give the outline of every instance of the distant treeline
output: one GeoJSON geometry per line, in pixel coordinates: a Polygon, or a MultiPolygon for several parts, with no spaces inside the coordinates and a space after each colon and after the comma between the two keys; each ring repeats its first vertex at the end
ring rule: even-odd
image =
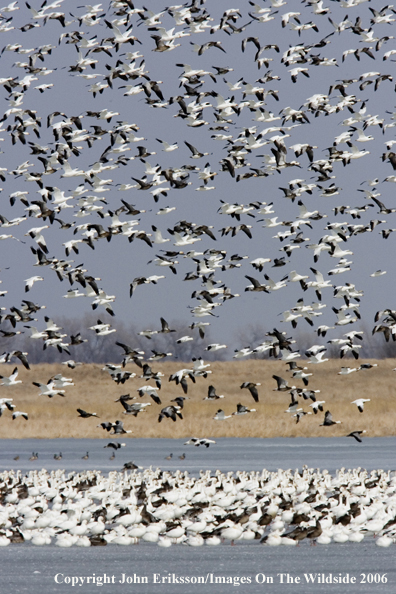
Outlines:
{"type": "MultiPolygon", "coordinates": [[[[114,343],[120,342],[140,351],[144,351],[144,360],[148,360],[154,353],[173,353],[167,356],[165,360],[176,360],[189,363],[194,357],[201,357],[210,361],[221,361],[232,360],[236,350],[247,347],[252,351],[263,342],[271,338],[266,334],[274,329],[256,325],[245,327],[236,335],[234,341],[221,350],[213,351],[206,349],[213,342],[209,328],[205,326],[205,336],[201,337],[197,328],[191,329],[190,324],[183,325],[169,321],[169,328],[176,331],[160,334],[161,326],[159,319],[150,324],[149,329],[159,331],[149,339],[139,334],[140,329],[108,315],[90,313],[78,319],[69,319],[62,317],[53,320],[61,329],[59,333],[64,334],[63,343],[72,343],[71,337],[80,334],[84,343],[68,346],[69,354],[63,349],[61,353],[56,347],[50,346],[44,349],[44,339],[30,339],[31,333],[27,323],[22,329],[19,324],[15,329],[5,323],[2,328],[7,332],[20,332],[13,336],[0,337],[0,347],[1,353],[19,350],[28,353],[29,362],[34,364],[45,363],[58,363],[71,358],[79,362],[92,363],[121,362],[124,350],[114,343]],[[98,336],[89,327],[95,325],[99,319],[105,323],[110,323],[115,332],[107,336],[98,336]],[[185,336],[191,336],[193,340],[179,343],[176,341],[185,336]]],[[[359,358],[368,359],[396,358],[396,343],[391,340],[387,343],[382,334],[372,335],[371,331],[362,325],[358,330],[363,331],[362,340],[354,338],[353,342],[359,346],[359,358]]],[[[297,328],[286,334],[294,339],[292,349],[299,352],[304,359],[306,350],[316,343],[327,347],[326,358],[340,358],[340,346],[328,342],[334,334],[319,338],[315,332],[304,332],[297,328]]],[[[270,356],[268,351],[263,353],[252,353],[247,358],[266,359],[270,356]]],[[[46,326],[45,321],[35,321],[30,324],[42,332],[46,326]]],[[[348,327],[337,335],[341,337],[348,331],[348,327]]],[[[350,353],[344,360],[354,360],[350,353]]],[[[278,327],[279,331],[284,331],[283,327],[278,327]]]]}

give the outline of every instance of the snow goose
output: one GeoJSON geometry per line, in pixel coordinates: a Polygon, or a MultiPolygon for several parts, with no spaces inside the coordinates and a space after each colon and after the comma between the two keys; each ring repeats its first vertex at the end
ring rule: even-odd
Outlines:
{"type": "Polygon", "coordinates": [[[225,415],[224,411],[221,409],[219,409],[213,418],[213,420],[218,421],[222,421],[228,418],[230,418],[233,416],[231,415],[225,415]]]}
{"type": "Polygon", "coordinates": [[[204,400],[215,400],[224,398],[224,395],[220,395],[216,394],[216,388],[212,385],[211,384],[208,388],[208,393],[204,400]]]}
{"type": "Polygon", "coordinates": [[[353,368],[345,367],[341,367],[341,369],[339,373],[338,371],[338,375],[349,375],[349,374],[359,370],[359,368],[353,368]]]}
{"type": "Polygon", "coordinates": [[[9,387],[23,382],[21,380],[17,380],[18,373],[18,369],[19,368],[15,367],[12,373],[9,377],[1,376],[0,374],[0,379],[2,379],[3,380],[0,385],[3,385],[9,387]]]}
{"type": "Polygon", "coordinates": [[[230,520],[226,520],[224,524],[226,526],[221,532],[221,537],[226,540],[230,540],[232,545],[234,545],[234,541],[239,538],[242,534],[244,528],[238,524],[235,523],[230,520]]]}
{"type": "Polygon", "coordinates": [[[26,420],[28,420],[28,413],[20,411],[14,411],[12,415],[12,419],[14,420],[19,417],[22,417],[26,420]]]}
{"type": "Polygon", "coordinates": [[[312,407],[314,414],[317,414],[319,410],[320,411],[323,412],[323,403],[324,405],[325,401],[316,401],[311,404],[308,406],[312,407]]]}
{"type": "Polygon", "coordinates": [[[232,415],[243,415],[252,412],[256,412],[256,409],[249,409],[245,406],[239,403],[237,405],[237,411],[233,412],[232,415]]]}
{"type": "Polygon", "coordinates": [[[80,408],[78,408],[77,411],[79,413],[79,417],[84,418],[94,417],[99,418],[97,414],[98,413],[90,413],[80,408]]]}
{"type": "Polygon", "coordinates": [[[243,382],[241,386],[239,387],[242,389],[248,389],[253,398],[255,402],[259,402],[259,397],[257,389],[258,388],[256,387],[261,385],[261,383],[247,382],[243,382]]]}
{"type": "Polygon", "coordinates": [[[56,389],[53,380],[50,379],[47,383],[48,384],[42,384],[38,382],[32,382],[32,384],[40,388],[40,395],[44,395],[49,397],[50,398],[51,398],[56,395],[58,395],[64,397],[65,390],[59,390],[57,387],[56,389]]]}
{"type": "Polygon", "coordinates": [[[355,404],[356,404],[360,413],[363,413],[364,407],[364,403],[370,401],[370,399],[369,399],[359,398],[361,399],[357,399],[350,403],[355,404]]]}
{"type": "Polygon", "coordinates": [[[362,440],[360,436],[364,433],[366,433],[366,430],[361,430],[359,431],[354,431],[348,434],[347,437],[352,437],[361,444],[362,440]]]}
{"type": "Polygon", "coordinates": [[[341,421],[333,421],[331,412],[330,411],[326,411],[324,418],[324,420],[322,424],[319,425],[322,426],[330,426],[332,425],[341,423],[341,421]]]}
{"type": "Polygon", "coordinates": [[[184,445],[193,445],[197,447],[201,445],[205,446],[206,448],[210,447],[211,442],[215,445],[216,441],[205,438],[189,438],[191,439],[184,443],[184,445]]]}
{"type": "Polygon", "coordinates": [[[171,418],[174,423],[177,419],[178,416],[182,420],[184,418],[180,412],[180,408],[179,406],[175,406],[171,405],[173,406],[168,406],[163,408],[160,413],[158,418],[158,422],[161,422],[163,418],[171,418]]]}

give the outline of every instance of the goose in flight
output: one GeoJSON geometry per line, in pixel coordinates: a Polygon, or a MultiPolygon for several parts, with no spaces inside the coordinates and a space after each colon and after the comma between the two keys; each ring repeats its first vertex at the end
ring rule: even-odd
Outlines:
{"type": "Polygon", "coordinates": [[[360,436],[364,433],[366,433],[366,430],[361,430],[359,431],[354,431],[348,434],[346,437],[352,437],[357,441],[362,444],[362,440],[360,436]]]}
{"type": "Polygon", "coordinates": [[[145,412],[147,407],[152,405],[150,404],[152,403],[135,403],[129,404],[128,402],[121,398],[120,401],[125,410],[124,409],[124,414],[130,414],[135,416],[136,417],[141,412],[145,412]]]}
{"type": "Polygon", "coordinates": [[[1,398],[0,401],[0,418],[2,415],[4,410],[7,409],[11,411],[13,411],[16,407],[13,403],[13,398],[1,398]]]}
{"type": "Polygon", "coordinates": [[[310,364],[320,364],[325,362],[329,360],[328,358],[324,358],[326,348],[325,350],[318,352],[315,354],[310,356],[309,361],[310,364]]]}
{"type": "Polygon", "coordinates": [[[113,433],[110,434],[113,435],[117,434],[118,435],[123,434],[132,433],[132,430],[125,430],[123,426],[123,422],[119,420],[116,420],[115,423],[112,424],[113,433]]]}
{"type": "Polygon", "coordinates": [[[265,285],[261,284],[258,280],[253,277],[246,275],[245,274],[245,278],[247,278],[251,283],[251,285],[248,285],[245,289],[245,291],[258,292],[264,292],[269,293],[268,287],[265,285]]]}
{"type": "Polygon", "coordinates": [[[261,383],[247,382],[243,382],[241,386],[240,385],[240,389],[248,389],[253,398],[255,402],[259,402],[259,397],[257,389],[258,388],[256,387],[261,385],[261,383]]]}
{"type": "Polygon", "coordinates": [[[197,159],[210,154],[206,152],[205,153],[201,153],[196,147],[186,141],[184,141],[185,144],[191,152],[190,158],[197,159]]]}
{"type": "Polygon", "coordinates": [[[363,363],[365,364],[361,364],[358,370],[370,369],[378,366],[378,364],[363,363]]]}
{"type": "Polygon", "coordinates": [[[323,404],[326,402],[324,401],[314,401],[308,406],[312,407],[314,414],[317,414],[319,410],[320,411],[323,412],[323,404]]]}
{"type": "Polygon", "coordinates": [[[160,329],[159,333],[165,333],[176,332],[176,330],[175,329],[171,329],[170,330],[169,325],[166,320],[162,317],[160,318],[161,324],[161,331],[160,329]]]}
{"type": "Polygon", "coordinates": [[[312,412],[308,412],[301,410],[297,410],[295,414],[291,416],[296,418],[296,424],[300,422],[300,419],[307,415],[312,414],[312,412]]]}
{"type": "Polygon", "coordinates": [[[14,411],[12,415],[12,419],[14,420],[19,417],[22,417],[26,420],[28,420],[28,413],[20,411],[14,411]]]}
{"type": "Polygon", "coordinates": [[[360,413],[363,413],[364,407],[365,402],[369,402],[371,400],[369,399],[359,398],[361,399],[357,399],[351,402],[352,404],[356,404],[357,407],[360,413]]]}
{"type": "Polygon", "coordinates": [[[348,375],[351,373],[355,372],[359,370],[359,368],[341,367],[341,369],[338,373],[338,375],[348,375]]]}
{"type": "Polygon", "coordinates": [[[162,377],[165,375],[161,372],[153,372],[149,364],[148,365],[147,363],[143,365],[143,374],[138,377],[145,379],[147,382],[150,378],[151,379],[155,380],[156,385],[158,389],[161,389],[162,381],[162,377]]]}
{"type": "Polygon", "coordinates": [[[180,407],[171,405],[170,406],[164,407],[161,411],[158,418],[158,422],[161,422],[163,418],[171,418],[174,423],[177,419],[178,416],[182,420],[184,418],[180,412],[180,407]]]}
{"type": "Polygon", "coordinates": [[[44,395],[49,397],[50,398],[51,398],[56,395],[58,395],[64,397],[65,390],[61,390],[56,387],[55,386],[54,382],[51,378],[47,383],[48,384],[43,384],[36,382],[32,382],[32,384],[40,388],[40,395],[44,395]]]}
{"type": "Polygon", "coordinates": [[[146,395],[150,396],[156,404],[160,404],[162,403],[158,393],[157,389],[152,386],[148,385],[142,387],[137,389],[139,396],[142,397],[146,395]]]}
{"type": "Polygon", "coordinates": [[[208,388],[208,393],[204,400],[215,400],[224,398],[224,395],[220,395],[216,394],[216,388],[212,385],[211,384],[208,388]]]}
{"type": "Polygon", "coordinates": [[[74,386],[74,383],[73,383],[71,378],[67,378],[62,376],[62,374],[57,374],[51,378],[53,382],[55,387],[60,389],[66,386],[74,386]]]}
{"type": "Polygon", "coordinates": [[[281,377],[276,375],[273,375],[272,378],[275,379],[277,383],[277,388],[273,390],[276,391],[288,391],[291,389],[288,384],[288,381],[281,377]]]}
{"type": "Polygon", "coordinates": [[[131,470],[142,469],[142,467],[135,464],[135,463],[131,461],[126,463],[125,463],[123,467],[123,470],[131,470]]]}
{"type": "Polygon", "coordinates": [[[157,138],[156,140],[162,144],[164,153],[165,152],[172,152],[178,149],[179,148],[177,142],[170,144],[169,143],[164,141],[157,138]]]}
{"type": "Polygon", "coordinates": [[[186,443],[185,441],[184,445],[193,445],[196,447],[198,447],[202,445],[206,447],[207,448],[209,448],[211,443],[215,444],[216,442],[217,441],[205,438],[190,438],[186,443]]]}
{"type": "Polygon", "coordinates": [[[237,411],[233,412],[232,415],[243,415],[252,412],[256,412],[256,409],[249,409],[245,406],[240,403],[238,403],[237,406],[237,411]]]}
{"type": "Polygon", "coordinates": [[[330,426],[335,424],[339,424],[342,422],[340,421],[333,421],[331,412],[328,409],[325,414],[323,423],[319,425],[322,426],[330,426]]]}
{"type": "Polygon", "coordinates": [[[117,450],[121,448],[121,447],[125,447],[126,445],[125,443],[113,442],[109,442],[108,444],[103,447],[106,448],[112,448],[113,450],[117,450]]]}
{"type": "Polygon", "coordinates": [[[0,385],[3,385],[9,387],[23,382],[21,380],[17,380],[18,373],[18,369],[19,368],[15,367],[11,375],[7,377],[5,376],[1,376],[0,374],[0,379],[2,379],[3,380],[0,385]]]}
{"type": "Polygon", "coordinates": [[[79,417],[86,418],[92,417],[101,418],[99,417],[98,417],[97,413],[90,413],[80,408],[78,408],[77,411],[79,413],[79,417]]]}
{"type": "Polygon", "coordinates": [[[190,398],[188,397],[179,396],[171,400],[171,402],[176,402],[176,404],[180,409],[181,411],[184,407],[184,401],[190,398]]]}
{"type": "Polygon", "coordinates": [[[25,284],[25,292],[29,292],[32,288],[35,282],[40,281],[44,281],[44,278],[40,276],[33,276],[24,280],[25,284]]]}
{"type": "Polygon", "coordinates": [[[213,418],[213,420],[220,421],[222,421],[228,418],[230,418],[233,416],[231,415],[225,415],[224,411],[221,409],[219,409],[213,418]]]}

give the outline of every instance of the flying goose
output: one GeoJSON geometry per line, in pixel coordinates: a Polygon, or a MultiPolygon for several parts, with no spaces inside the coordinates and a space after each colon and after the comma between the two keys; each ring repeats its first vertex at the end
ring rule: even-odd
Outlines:
{"type": "Polygon", "coordinates": [[[193,445],[197,447],[201,445],[206,446],[204,447],[209,448],[211,443],[217,443],[213,440],[212,440],[205,438],[190,438],[186,443],[185,441],[184,445],[193,445]]]}
{"type": "Polygon", "coordinates": [[[184,402],[186,399],[190,399],[187,397],[179,396],[171,400],[171,402],[176,402],[176,404],[180,409],[180,410],[184,408],[184,402]]]}
{"type": "Polygon", "coordinates": [[[171,405],[170,406],[164,407],[161,411],[158,418],[158,422],[161,422],[163,418],[168,417],[166,418],[170,418],[175,422],[179,416],[180,420],[184,418],[180,412],[180,407],[171,405]]]}
{"type": "Polygon", "coordinates": [[[323,412],[323,404],[326,402],[324,401],[316,401],[312,403],[308,406],[312,407],[314,414],[317,414],[319,410],[320,411],[323,412]]]}
{"type": "Polygon", "coordinates": [[[330,426],[332,425],[341,423],[341,421],[333,421],[332,419],[332,415],[330,411],[326,411],[323,423],[319,426],[330,426]]]}
{"type": "Polygon", "coordinates": [[[103,447],[106,448],[112,448],[113,450],[117,450],[121,448],[121,447],[125,447],[126,445],[125,443],[113,442],[109,442],[108,444],[103,447]]]}
{"type": "Polygon", "coordinates": [[[77,411],[79,413],[79,417],[85,418],[94,417],[99,418],[97,414],[98,413],[90,413],[80,408],[78,408],[77,411]]]}
{"type": "Polygon", "coordinates": [[[370,401],[370,399],[359,398],[350,403],[355,404],[356,404],[358,409],[360,413],[363,413],[364,407],[364,403],[370,401]]]}
{"type": "Polygon", "coordinates": [[[347,437],[352,437],[361,444],[362,440],[360,437],[363,433],[366,433],[366,430],[361,430],[359,431],[354,431],[348,434],[347,437]]]}
{"type": "Polygon", "coordinates": [[[256,409],[249,409],[245,406],[239,403],[237,405],[237,411],[232,413],[232,415],[241,415],[246,414],[252,412],[256,412],[256,409]]]}
{"type": "Polygon", "coordinates": [[[162,402],[156,389],[156,388],[153,387],[149,385],[145,385],[147,386],[141,386],[143,387],[137,389],[139,396],[142,397],[146,395],[150,396],[156,404],[161,404],[162,402]]]}
{"type": "Polygon", "coordinates": [[[65,390],[61,390],[56,387],[54,382],[51,378],[47,383],[48,384],[43,384],[36,382],[32,382],[32,384],[40,388],[40,395],[44,395],[49,397],[50,398],[51,398],[56,395],[58,395],[64,397],[65,393],[65,390]]]}
{"type": "Polygon", "coordinates": [[[273,390],[276,391],[289,391],[290,389],[289,384],[288,386],[288,381],[279,376],[275,375],[273,375],[272,378],[276,380],[277,384],[277,388],[273,390]]]}
{"type": "Polygon", "coordinates": [[[220,395],[216,394],[216,388],[212,385],[211,384],[208,388],[208,393],[204,400],[215,400],[219,399],[224,398],[224,395],[220,395]]]}
{"type": "Polygon", "coordinates": [[[26,420],[28,420],[28,413],[19,411],[14,411],[12,415],[12,419],[14,420],[19,417],[23,417],[26,420]]]}
{"type": "Polygon", "coordinates": [[[146,407],[151,406],[151,403],[136,403],[130,404],[122,398],[120,398],[120,401],[125,410],[124,409],[124,414],[129,414],[133,415],[137,417],[139,413],[144,412],[146,411],[146,407]]]}
{"type": "Polygon", "coordinates": [[[227,419],[232,417],[232,415],[225,415],[224,411],[221,409],[219,409],[213,418],[213,420],[220,421],[227,419]]]}
{"type": "Polygon", "coordinates": [[[2,381],[1,385],[3,385],[9,387],[23,382],[21,380],[17,380],[18,373],[18,369],[19,368],[15,367],[11,375],[7,377],[3,376],[0,375],[0,379],[4,380],[2,381]]]}
{"type": "Polygon", "coordinates": [[[253,398],[255,402],[256,402],[260,401],[259,400],[258,392],[256,387],[261,385],[261,383],[247,382],[243,382],[240,388],[243,389],[245,388],[248,389],[253,398]]]}
{"type": "Polygon", "coordinates": [[[108,431],[112,430],[113,428],[113,432],[110,434],[113,435],[117,434],[118,435],[123,434],[132,433],[132,430],[125,430],[123,426],[123,422],[119,420],[116,420],[115,423],[101,423],[101,426],[108,431]],[[110,425],[109,429],[108,425],[110,425]],[[105,427],[103,426],[106,425],[105,427]]]}

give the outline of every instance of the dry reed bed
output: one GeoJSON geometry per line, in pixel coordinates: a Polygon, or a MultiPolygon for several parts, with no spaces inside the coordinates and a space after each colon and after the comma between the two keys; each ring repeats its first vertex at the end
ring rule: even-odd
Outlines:
{"type": "MultiPolygon", "coordinates": [[[[149,397],[139,398],[136,389],[147,383],[138,377],[141,372],[135,365],[128,365],[126,369],[137,373],[137,377],[129,380],[123,385],[117,385],[100,365],[83,365],[71,370],[62,365],[35,365],[29,372],[19,365],[19,377],[24,382],[13,387],[0,386],[0,397],[12,397],[17,408],[29,414],[28,422],[21,418],[12,421],[10,412],[6,410],[0,420],[0,437],[5,438],[57,438],[62,437],[109,438],[109,434],[97,425],[101,422],[123,419],[125,429],[131,429],[133,433],[122,437],[156,437],[179,438],[192,436],[235,437],[325,437],[343,436],[352,431],[366,429],[367,437],[396,435],[396,401],[394,388],[396,360],[378,360],[378,367],[342,376],[337,374],[342,365],[358,366],[362,362],[333,360],[319,365],[309,365],[309,372],[313,373],[308,388],[321,390],[316,399],[325,401],[324,410],[331,410],[334,419],[343,423],[328,427],[320,427],[324,414],[307,415],[297,424],[290,414],[285,413],[290,401],[288,393],[274,391],[276,384],[271,375],[276,374],[288,379],[290,385],[303,386],[302,380],[293,380],[284,363],[277,361],[252,360],[210,363],[211,372],[206,379],[199,377],[194,385],[189,379],[188,398],[183,413],[184,421],[165,419],[158,424],[158,413],[163,406],[170,404],[171,399],[183,394],[181,387],[168,382],[168,375],[189,364],[176,362],[156,363],[151,368],[164,374],[162,388],[159,392],[163,405],[156,405],[149,397]],[[58,372],[72,379],[75,385],[65,388],[65,397],[48,397],[39,395],[39,388],[32,385],[33,381],[44,383],[58,372]],[[114,401],[121,395],[127,393],[136,396],[136,401],[153,402],[148,411],[135,417],[123,414],[123,407],[114,401]],[[255,408],[257,412],[231,418],[221,422],[211,419],[220,407],[229,415],[239,402],[251,408],[255,408]],[[258,403],[254,402],[249,392],[239,388],[243,381],[260,382],[258,403]],[[215,401],[204,401],[209,384],[215,385],[218,394],[224,394],[226,398],[215,401]],[[362,414],[351,402],[357,398],[371,398],[362,414]],[[100,418],[78,418],[77,408],[97,413],[100,418]]],[[[3,364],[1,374],[7,376],[12,372],[13,366],[3,364]]],[[[301,399],[300,406],[306,411],[312,410],[308,405],[312,402],[301,399]]]]}

